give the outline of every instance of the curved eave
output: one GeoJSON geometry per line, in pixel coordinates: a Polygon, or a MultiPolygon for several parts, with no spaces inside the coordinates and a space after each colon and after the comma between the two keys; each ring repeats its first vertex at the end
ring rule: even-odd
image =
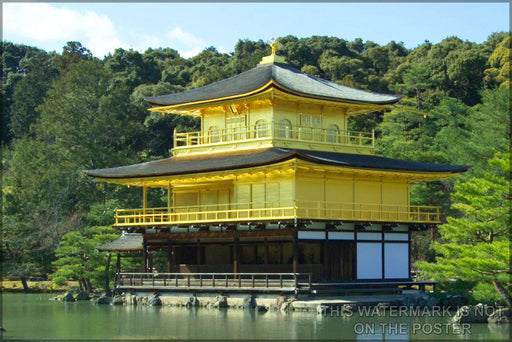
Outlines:
{"type": "Polygon", "coordinates": [[[216,176],[229,177],[236,173],[249,173],[266,171],[272,168],[295,167],[308,169],[325,170],[331,172],[355,175],[356,174],[374,176],[389,176],[403,178],[408,178],[411,182],[440,179],[454,176],[469,169],[469,166],[436,164],[403,161],[373,156],[365,156],[346,154],[342,155],[331,153],[317,152],[272,148],[254,151],[250,154],[242,153],[223,153],[214,158],[204,157],[173,157],[158,161],[137,164],[116,168],[83,171],[88,175],[95,177],[98,181],[137,186],[143,185],[158,186],[164,182],[191,177],[212,177],[216,176]]]}
{"type": "MultiPolygon", "coordinates": [[[[393,176],[409,179],[411,183],[426,181],[433,181],[457,176],[460,173],[466,171],[454,172],[419,172],[399,170],[361,168],[337,166],[322,165],[315,164],[311,166],[307,166],[307,168],[321,168],[332,172],[343,173],[348,175],[361,174],[377,177],[389,177],[393,176]]],[[[133,186],[141,186],[145,185],[154,186],[163,186],[161,182],[171,182],[175,179],[189,176],[198,177],[205,177],[221,175],[235,171],[242,173],[247,172],[256,172],[248,168],[239,168],[227,170],[218,170],[214,171],[184,174],[169,174],[145,176],[115,177],[108,178],[102,177],[95,177],[96,182],[133,186]]]]}
{"type": "Polygon", "coordinates": [[[417,171],[397,169],[392,169],[378,168],[359,166],[345,166],[335,165],[328,163],[319,163],[318,160],[314,160],[311,158],[305,157],[300,159],[306,162],[303,166],[304,169],[324,168],[332,172],[340,172],[353,175],[355,174],[379,177],[394,176],[408,178],[411,183],[426,181],[432,181],[454,177],[463,172],[467,171],[471,167],[468,166],[462,169],[451,171],[432,172],[424,171],[417,171]]]}
{"type": "MultiPolygon", "coordinates": [[[[128,182],[135,179],[137,180],[144,179],[153,179],[165,177],[170,177],[202,174],[228,171],[249,169],[263,167],[270,165],[282,163],[294,158],[293,153],[289,153],[267,161],[261,162],[247,163],[242,166],[220,167],[211,167],[193,171],[167,172],[157,172],[150,174],[117,175],[108,176],[100,174],[106,169],[94,170],[88,170],[82,171],[87,175],[95,178],[99,181],[108,182],[119,183],[119,181],[124,182],[128,182]]],[[[185,157],[178,157],[181,158],[187,158],[185,157]]],[[[178,158],[176,157],[170,157],[173,158],[178,158]]]]}
{"type": "MultiPolygon", "coordinates": [[[[289,88],[272,79],[261,87],[246,93],[212,99],[174,104],[165,106],[158,106],[150,108],[148,110],[165,114],[169,113],[182,114],[186,113],[188,114],[195,109],[201,108],[209,105],[210,106],[221,105],[227,102],[239,100],[243,98],[249,100],[252,98],[266,94],[266,93],[275,89],[283,93],[303,98],[339,104],[350,104],[374,107],[372,110],[377,110],[382,109],[398,102],[403,96],[398,94],[395,99],[386,101],[360,101],[348,99],[323,96],[300,92],[289,88]]],[[[146,100],[152,104],[157,105],[147,100],[146,100]]]]}

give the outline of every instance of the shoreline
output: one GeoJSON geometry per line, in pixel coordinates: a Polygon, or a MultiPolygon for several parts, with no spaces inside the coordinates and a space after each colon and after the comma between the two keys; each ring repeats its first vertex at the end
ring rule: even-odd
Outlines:
{"type": "Polygon", "coordinates": [[[27,281],[30,290],[26,292],[23,288],[21,280],[2,280],[0,284],[0,291],[4,293],[63,293],[69,291],[73,291],[78,289],[78,282],[74,281],[67,281],[62,284],[58,284],[53,281],[49,280],[33,281],[27,281]]]}

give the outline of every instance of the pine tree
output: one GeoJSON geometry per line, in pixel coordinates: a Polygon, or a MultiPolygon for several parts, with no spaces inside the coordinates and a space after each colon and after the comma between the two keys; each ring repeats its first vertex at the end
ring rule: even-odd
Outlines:
{"type": "Polygon", "coordinates": [[[462,213],[462,217],[447,217],[447,223],[439,226],[439,231],[442,237],[442,241],[434,243],[432,247],[437,254],[436,263],[421,262],[417,264],[425,273],[438,279],[459,279],[478,282],[473,292],[476,299],[483,297],[480,291],[491,284],[495,287],[496,291],[509,308],[512,308],[512,302],[509,289],[511,284],[510,254],[511,212],[510,175],[511,153],[497,153],[495,157],[489,161],[489,165],[497,169],[494,173],[486,172],[482,178],[474,178],[466,182],[458,184],[455,192],[452,196],[454,203],[452,207],[462,213]]]}

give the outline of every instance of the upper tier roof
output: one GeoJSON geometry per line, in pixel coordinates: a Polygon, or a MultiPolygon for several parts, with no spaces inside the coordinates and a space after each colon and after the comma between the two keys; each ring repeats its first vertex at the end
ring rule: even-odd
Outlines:
{"type": "Polygon", "coordinates": [[[386,105],[398,102],[402,96],[383,94],[352,88],[322,79],[302,72],[286,64],[278,63],[261,64],[254,68],[232,77],[201,87],[183,92],[145,98],[151,104],[159,106],[167,106],[211,101],[239,96],[259,90],[263,91],[273,85],[283,91],[297,93],[303,96],[323,99],[340,102],[386,105]]]}
{"type": "Polygon", "coordinates": [[[459,173],[467,170],[471,166],[459,165],[436,164],[394,159],[370,155],[366,155],[300,150],[294,150],[279,148],[267,148],[248,152],[246,151],[178,157],[174,157],[137,164],[119,167],[83,171],[89,176],[107,179],[137,178],[163,176],[180,175],[195,173],[237,169],[268,165],[296,158],[318,164],[360,169],[406,172],[447,173],[459,173]]]}

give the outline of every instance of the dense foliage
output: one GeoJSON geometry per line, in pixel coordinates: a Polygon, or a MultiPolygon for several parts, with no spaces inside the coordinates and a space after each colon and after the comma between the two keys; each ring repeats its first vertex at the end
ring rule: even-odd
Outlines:
{"type": "MultiPolygon", "coordinates": [[[[90,265],[91,259],[67,263],[62,257],[78,258],[64,251],[68,248],[75,250],[90,249],[89,242],[96,243],[91,234],[103,226],[111,224],[112,216],[97,217],[98,208],[137,207],[141,197],[138,189],[99,184],[82,174],[82,170],[116,166],[167,157],[172,146],[172,130],[198,130],[197,120],[175,115],[148,114],[144,97],[182,91],[205,85],[234,75],[256,66],[261,57],[270,53],[270,47],[262,41],[239,40],[231,54],[220,53],[213,46],[187,60],[172,48],[149,49],[144,52],[120,49],[100,60],[78,42],[69,42],[60,54],[1,41],[2,67],[2,135],[3,201],[2,260],[4,273],[24,278],[36,274],[62,277],[66,269],[82,262],[89,281],[97,281],[96,265],[90,265]]],[[[427,42],[411,50],[393,41],[384,46],[357,38],[350,42],[339,38],[314,36],[309,38],[282,37],[280,54],[294,67],[308,73],[346,85],[379,92],[399,93],[407,97],[390,113],[374,113],[352,118],[350,128],[358,131],[375,129],[379,139],[377,150],[383,156],[424,161],[474,165],[470,171],[458,177],[462,180],[487,177],[488,173],[486,161],[499,152],[507,154],[511,135],[509,109],[511,38],[507,33],[494,33],[482,44],[463,41],[456,37],[449,37],[437,44],[427,42]]],[[[444,214],[460,218],[459,208],[450,209],[454,178],[426,184],[420,183],[413,188],[412,201],[417,204],[442,206],[444,214]]],[[[432,261],[433,255],[429,250],[430,235],[416,233],[413,245],[413,258],[432,261]]],[[[154,192],[152,201],[158,201],[160,194],[154,192]]],[[[72,271],[74,279],[86,279],[72,271]]]]}
{"type": "Polygon", "coordinates": [[[489,163],[489,168],[496,168],[497,172],[486,171],[481,178],[474,178],[458,184],[452,197],[454,201],[453,208],[463,214],[459,217],[448,217],[447,222],[439,227],[440,232],[443,239],[441,243],[435,242],[432,247],[439,255],[434,263],[420,263],[422,270],[438,279],[449,279],[453,278],[478,282],[474,290],[475,299],[489,301],[503,299],[508,306],[512,308],[512,302],[503,284],[507,284],[512,274],[510,263],[511,210],[510,179],[511,155],[498,153],[489,163]],[[496,175],[501,171],[508,172],[505,176],[496,175]],[[497,292],[488,290],[493,284],[497,292]]]}

